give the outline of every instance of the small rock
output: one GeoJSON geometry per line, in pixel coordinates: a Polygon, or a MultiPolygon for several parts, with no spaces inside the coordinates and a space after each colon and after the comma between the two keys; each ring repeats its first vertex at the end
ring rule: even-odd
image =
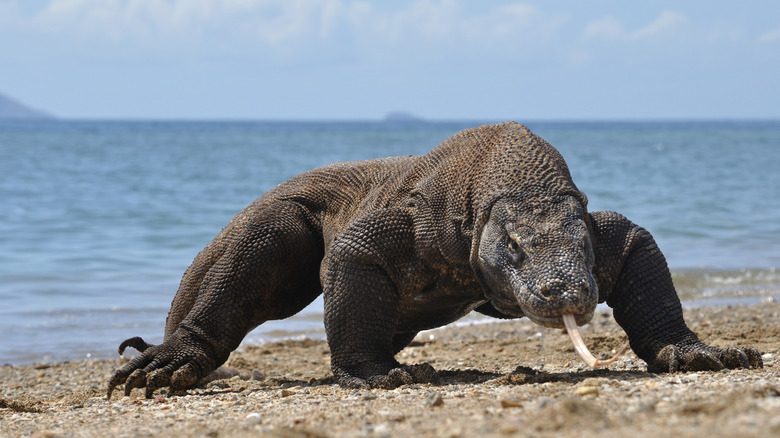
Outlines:
{"type": "Polygon", "coordinates": [[[266,375],[260,371],[256,369],[255,368],[252,372],[251,379],[257,381],[262,381],[266,379],[266,375]]]}
{"type": "Polygon", "coordinates": [[[690,374],[686,375],[681,378],[681,381],[685,383],[691,383],[696,382],[701,379],[701,375],[697,373],[693,373],[695,374],[690,374]]]}
{"type": "Polygon", "coordinates": [[[619,386],[619,382],[615,380],[602,377],[591,377],[583,380],[578,386],[583,387],[589,387],[587,386],[598,387],[604,385],[610,385],[619,386]]]}
{"type": "Polygon", "coordinates": [[[249,423],[254,425],[258,425],[262,423],[262,417],[260,413],[251,413],[246,416],[245,418],[249,423]]]}
{"type": "Polygon", "coordinates": [[[501,404],[502,408],[516,408],[523,407],[523,405],[519,400],[512,398],[505,398],[501,400],[501,404]]]}
{"type": "Polygon", "coordinates": [[[440,406],[443,404],[443,400],[442,396],[439,392],[433,391],[428,394],[426,398],[425,404],[433,407],[440,406]]]}
{"type": "Polygon", "coordinates": [[[288,389],[282,389],[280,393],[280,396],[283,397],[287,397],[295,394],[295,391],[288,389]]]}
{"type": "Polygon", "coordinates": [[[578,395],[582,396],[589,395],[598,395],[599,393],[598,388],[594,386],[581,386],[577,388],[576,388],[574,392],[578,395]]]}
{"type": "Polygon", "coordinates": [[[362,399],[365,400],[373,400],[377,398],[377,397],[374,393],[370,392],[366,392],[362,395],[362,399]]]}
{"type": "Polygon", "coordinates": [[[384,434],[389,433],[391,429],[391,425],[388,423],[381,423],[374,428],[374,433],[379,434],[384,434]]]}

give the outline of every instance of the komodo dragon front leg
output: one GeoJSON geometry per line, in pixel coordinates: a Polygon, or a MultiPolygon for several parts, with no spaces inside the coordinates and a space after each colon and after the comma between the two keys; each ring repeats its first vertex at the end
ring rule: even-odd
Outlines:
{"type": "Polygon", "coordinates": [[[329,265],[323,274],[324,321],[330,349],[332,370],[342,387],[373,387],[392,388],[409,383],[435,382],[438,377],[429,364],[402,366],[393,356],[411,341],[417,331],[398,331],[404,316],[401,295],[406,293],[404,280],[414,275],[420,263],[414,249],[413,217],[402,209],[389,209],[378,211],[354,223],[334,242],[326,256],[329,265]]]}
{"type": "Polygon", "coordinates": [[[684,322],[681,304],[675,290],[666,261],[649,232],[638,226],[619,214],[611,212],[592,212],[591,217],[593,244],[596,260],[594,271],[600,293],[599,302],[605,301],[612,308],[616,321],[626,332],[633,351],[648,364],[648,371],[657,372],[716,370],[727,368],[762,368],[762,360],[759,352],[751,347],[719,348],[703,344],[684,322]]]}

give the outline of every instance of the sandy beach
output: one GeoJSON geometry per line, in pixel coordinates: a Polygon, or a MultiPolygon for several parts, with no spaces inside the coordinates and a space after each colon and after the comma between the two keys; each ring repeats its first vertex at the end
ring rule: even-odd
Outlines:
{"type": "MultiPolygon", "coordinates": [[[[397,357],[403,363],[430,363],[440,372],[440,385],[408,385],[392,390],[347,390],[335,384],[330,374],[328,345],[322,340],[301,339],[244,347],[233,354],[227,364],[254,374],[252,379],[217,380],[179,396],[163,393],[148,401],[138,389],[128,398],[118,390],[109,401],[105,399],[106,380],[128,358],[0,367],[0,436],[68,437],[73,436],[175,436],[386,437],[548,436],[565,437],[658,436],[759,437],[780,436],[780,303],[770,301],[754,306],[696,308],[685,312],[686,321],[704,342],[720,346],[751,344],[763,354],[764,369],[667,374],[648,374],[644,363],[629,351],[606,369],[589,370],[578,358],[566,335],[561,330],[544,330],[526,320],[452,326],[423,333],[397,357]]],[[[607,311],[601,311],[582,332],[593,353],[608,354],[622,344],[626,337],[607,311]]]]}

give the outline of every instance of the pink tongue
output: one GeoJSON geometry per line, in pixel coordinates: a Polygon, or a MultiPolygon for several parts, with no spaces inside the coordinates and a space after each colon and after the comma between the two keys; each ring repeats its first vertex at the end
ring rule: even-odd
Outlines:
{"type": "Polygon", "coordinates": [[[603,365],[607,365],[613,363],[619,356],[625,352],[628,347],[628,343],[624,344],[613,357],[605,361],[601,361],[592,355],[583,341],[574,316],[573,314],[564,314],[562,317],[566,330],[570,337],[574,345],[576,351],[586,364],[594,368],[603,365]]]}

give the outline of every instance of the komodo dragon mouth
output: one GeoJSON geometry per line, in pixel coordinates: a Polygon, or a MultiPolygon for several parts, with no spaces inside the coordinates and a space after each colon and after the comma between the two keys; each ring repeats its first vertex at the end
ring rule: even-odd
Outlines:
{"type": "Polygon", "coordinates": [[[576,351],[583,361],[591,367],[595,368],[599,366],[611,364],[621,355],[625,352],[629,345],[627,342],[609,359],[603,361],[597,358],[592,355],[582,339],[574,314],[563,314],[562,318],[567,332],[574,345],[576,351]]]}

